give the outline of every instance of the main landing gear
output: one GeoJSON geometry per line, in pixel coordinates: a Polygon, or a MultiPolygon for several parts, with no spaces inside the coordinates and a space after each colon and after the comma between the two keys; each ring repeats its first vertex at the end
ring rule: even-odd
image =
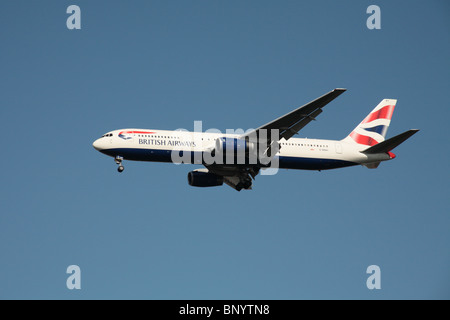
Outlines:
{"type": "Polygon", "coordinates": [[[123,172],[124,168],[123,164],[122,166],[123,157],[119,156],[116,156],[115,159],[116,164],[118,164],[119,165],[118,170],[119,173],[123,172]]]}
{"type": "Polygon", "coordinates": [[[241,191],[243,189],[250,189],[252,185],[252,183],[251,179],[247,176],[243,178],[241,178],[241,181],[236,185],[236,189],[237,191],[241,191]]]}
{"type": "Polygon", "coordinates": [[[243,189],[247,189],[245,190],[251,189],[252,185],[252,179],[254,180],[257,175],[258,175],[260,168],[256,167],[252,167],[247,169],[243,172],[242,173],[240,177],[240,181],[236,186],[236,190],[239,191],[243,189]]]}

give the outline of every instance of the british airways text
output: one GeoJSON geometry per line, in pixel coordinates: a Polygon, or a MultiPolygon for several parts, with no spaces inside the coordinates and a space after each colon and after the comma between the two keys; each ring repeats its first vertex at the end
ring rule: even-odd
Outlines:
{"type": "Polygon", "coordinates": [[[151,145],[156,146],[173,146],[171,147],[179,146],[196,147],[196,146],[195,142],[191,141],[185,141],[171,140],[151,139],[139,139],[139,144],[151,145]]]}

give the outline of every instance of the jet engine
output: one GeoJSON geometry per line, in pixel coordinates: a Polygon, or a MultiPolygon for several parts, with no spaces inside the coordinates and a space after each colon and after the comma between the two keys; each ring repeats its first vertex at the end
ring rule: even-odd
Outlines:
{"type": "Polygon", "coordinates": [[[223,185],[223,177],[206,171],[199,171],[195,170],[197,171],[192,171],[188,173],[188,182],[190,186],[201,187],[208,187],[219,186],[223,185]]]}

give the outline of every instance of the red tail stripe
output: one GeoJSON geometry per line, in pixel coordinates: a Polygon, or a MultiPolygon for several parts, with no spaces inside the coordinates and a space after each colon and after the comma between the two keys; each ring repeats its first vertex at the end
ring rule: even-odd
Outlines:
{"type": "Polygon", "coordinates": [[[372,113],[367,116],[363,123],[367,123],[377,119],[386,119],[390,120],[394,111],[395,105],[387,105],[379,110],[372,113]]]}
{"type": "Polygon", "coordinates": [[[378,141],[368,136],[366,136],[359,134],[355,132],[352,132],[350,135],[356,143],[365,145],[372,146],[378,144],[378,141]]]}

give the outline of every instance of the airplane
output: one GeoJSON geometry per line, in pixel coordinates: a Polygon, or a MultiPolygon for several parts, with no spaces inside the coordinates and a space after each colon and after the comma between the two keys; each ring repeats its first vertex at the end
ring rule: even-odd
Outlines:
{"type": "Polygon", "coordinates": [[[386,140],[385,138],[397,101],[393,99],[383,99],[348,136],[341,140],[329,140],[293,138],[300,130],[322,113],[322,108],[343,93],[347,89],[337,88],[316,99],[256,129],[243,133],[223,134],[219,133],[158,130],[148,129],[123,129],[111,131],[94,141],[93,146],[98,151],[114,158],[120,172],[124,171],[123,160],[158,162],[198,164],[205,167],[188,173],[188,182],[190,186],[201,187],[221,186],[225,183],[238,191],[252,189],[254,180],[261,171],[269,168],[282,169],[325,170],[361,165],[371,169],[377,168],[381,162],[391,160],[397,156],[391,151],[420,130],[412,129],[386,140]]]}

